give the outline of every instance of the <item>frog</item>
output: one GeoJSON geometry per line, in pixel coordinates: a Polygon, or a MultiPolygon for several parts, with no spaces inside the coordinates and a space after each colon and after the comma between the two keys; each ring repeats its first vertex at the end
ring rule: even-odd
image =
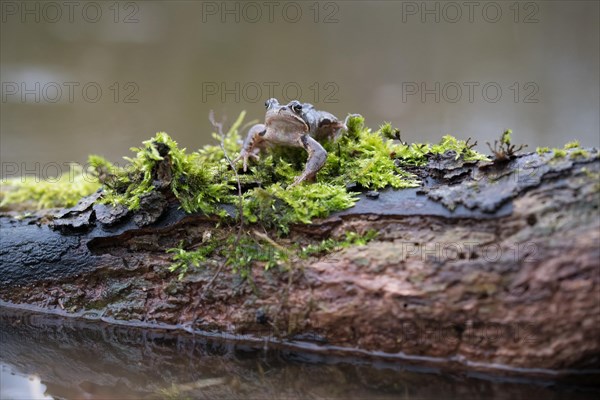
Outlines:
{"type": "Polygon", "coordinates": [[[233,160],[234,164],[242,160],[244,173],[247,171],[248,159],[258,160],[260,151],[266,151],[272,145],[304,148],[308,152],[308,157],[304,171],[294,181],[289,187],[293,187],[303,182],[313,182],[317,174],[323,167],[327,158],[327,152],[323,147],[321,143],[329,140],[334,141],[338,139],[342,132],[348,130],[347,125],[348,119],[358,114],[349,114],[345,121],[341,121],[331,113],[318,110],[310,103],[302,103],[295,99],[286,104],[280,104],[276,98],[270,98],[265,103],[266,112],[264,123],[254,125],[250,128],[242,146],[242,150],[237,158],[233,160]]]}

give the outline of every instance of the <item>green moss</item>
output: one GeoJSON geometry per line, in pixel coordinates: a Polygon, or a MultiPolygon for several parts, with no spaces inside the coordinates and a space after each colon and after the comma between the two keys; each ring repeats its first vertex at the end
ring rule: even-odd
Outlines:
{"type": "Polygon", "coordinates": [[[551,151],[548,147],[538,147],[537,146],[536,151],[539,155],[544,155],[542,154],[547,153],[551,151]]]}
{"type": "Polygon", "coordinates": [[[508,129],[503,132],[503,133],[500,140],[501,144],[508,146],[512,145],[511,144],[511,140],[512,130],[510,129],[508,129]]]}
{"type": "Polygon", "coordinates": [[[239,236],[231,235],[210,240],[194,250],[185,250],[182,243],[176,248],[170,249],[166,252],[174,254],[172,264],[168,267],[169,271],[177,273],[180,280],[184,278],[186,274],[192,270],[197,270],[206,266],[209,259],[220,259],[233,273],[237,274],[243,279],[251,279],[251,271],[254,265],[262,264],[265,271],[278,267],[283,270],[288,270],[299,260],[317,256],[321,256],[346,247],[364,245],[376,237],[376,231],[369,231],[364,234],[360,234],[348,231],[343,239],[329,238],[318,242],[310,243],[302,247],[296,243],[288,244],[278,244],[266,236],[255,231],[249,231],[239,236]]]}
{"type": "Polygon", "coordinates": [[[564,149],[572,149],[579,148],[580,146],[580,144],[578,140],[574,140],[574,141],[569,142],[564,145],[564,149]]]}
{"type": "Polygon", "coordinates": [[[265,271],[277,266],[289,269],[290,250],[259,237],[246,234],[239,239],[232,237],[227,241],[223,253],[224,258],[226,259],[225,264],[230,267],[233,273],[239,274],[242,279],[248,279],[251,275],[251,270],[254,263],[263,263],[265,271]]]}
{"type": "Polygon", "coordinates": [[[265,270],[286,264],[290,253],[287,249],[274,245],[260,237],[246,232],[238,238],[236,235],[225,236],[211,240],[194,250],[185,250],[182,243],[176,248],[168,249],[166,253],[173,253],[173,263],[168,267],[169,271],[178,273],[178,278],[182,280],[191,269],[195,270],[205,267],[210,259],[221,259],[224,264],[230,268],[233,273],[239,274],[242,279],[249,279],[251,269],[254,263],[263,262],[265,270]]]}
{"type": "Polygon", "coordinates": [[[124,157],[130,164],[124,168],[118,168],[97,156],[90,158],[90,163],[96,167],[99,177],[105,169],[110,177],[104,180],[105,185],[104,202],[115,205],[122,204],[134,211],[140,207],[140,197],[166,185],[179,200],[183,209],[188,212],[223,213],[217,209],[217,204],[230,199],[229,191],[233,188],[229,184],[227,179],[221,179],[219,167],[224,168],[220,162],[210,162],[199,153],[186,153],[185,149],[179,149],[177,143],[164,132],[158,132],[154,138],[143,142],[143,147],[130,149],[136,154],[134,158],[124,157]]]}
{"type": "Polygon", "coordinates": [[[495,139],[493,147],[488,141],[487,144],[492,153],[494,157],[494,163],[500,163],[505,162],[515,158],[518,152],[527,147],[527,144],[517,145],[513,145],[511,142],[512,129],[507,129],[502,134],[499,141],[495,139]]]}
{"type": "Polygon", "coordinates": [[[187,274],[189,267],[197,268],[209,258],[218,246],[218,241],[212,240],[196,250],[188,251],[183,249],[183,243],[181,242],[177,248],[172,248],[165,251],[168,253],[173,253],[173,263],[169,266],[169,271],[174,272],[178,272],[180,280],[187,274]]]}
{"type": "Polygon", "coordinates": [[[466,141],[457,139],[450,135],[445,135],[439,144],[431,146],[430,154],[443,154],[449,151],[453,151],[457,153],[456,159],[462,158],[465,161],[489,161],[488,157],[472,149],[475,144],[469,144],[469,140],[466,141]]]}
{"type": "Polygon", "coordinates": [[[44,180],[38,177],[27,176],[22,178],[15,178],[3,180],[2,183],[3,188],[0,192],[0,207],[29,204],[38,209],[61,207],[70,207],[75,205],[82,197],[90,195],[99,189],[100,185],[97,179],[88,171],[75,164],[71,164],[69,172],[62,175],[56,178],[48,178],[44,180]]]}
{"type": "Polygon", "coordinates": [[[387,122],[385,122],[382,126],[381,124],[379,131],[381,135],[385,138],[390,140],[394,140],[395,139],[400,140],[400,130],[392,127],[391,123],[387,122]]]}
{"type": "Polygon", "coordinates": [[[574,150],[569,154],[569,158],[573,159],[578,158],[587,158],[590,156],[589,152],[583,149],[579,149],[579,148],[575,150],[574,150]]]}
{"type": "Polygon", "coordinates": [[[331,213],[352,207],[357,200],[355,193],[348,193],[344,187],[339,185],[317,182],[317,183],[301,185],[286,189],[278,182],[265,188],[256,188],[244,194],[244,215],[247,221],[254,223],[259,222],[270,228],[277,228],[284,233],[289,232],[289,224],[296,223],[304,223],[309,224],[313,218],[325,217],[331,213]]]}
{"type": "Polygon", "coordinates": [[[307,258],[307,257],[323,255],[331,252],[337,249],[353,246],[365,245],[373,239],[374,239],[377,234],[375,230],[370,230],[363,235],[353,232],[346,232],[345,238],[341,240],[337,240],[333,238],[328,238],[316,244],[311,244],[301,249],[299,253],[300,258],[307,258]]]}
{"type": "Polygon", "coordinates": [[[469,140],[466,141],[458,139],[450,135],[445,135],[439,143],[434,145],[426,143],[421,144],[417,143],[396,145],[394,148],[395,157],[401,165],[412,166],[422,166],[427,165],[430,156],[435,155],[447,154],[449,152],[453,152],[457,155],[454,157],[468,162],[481,161],[489,161],[488,157],[472,149],[476,143],[470,145],[469,140]]]}
{"type": "Polygon", "coordinates": [[[554,154],[552,158],[555,159],[562,158],[566,157],[567,153],[565,150],[554,148],[553,150],[554,154]]]}
{"type": "MultiPolygon", "coordinates": [[[[381,189],[387,187],[400,188],[415,187],[420,183],[415,176],[400,169],[395,162],[396,155],[404,145],[395,144],[390,140],[384,138],[380,131],[374,132],[364,126],[364,121],[362,117],[352,117],[349,122],[349,132],[335,143],[326,143],[325,147],[328,152],[327,162],[317,176],[318,181],[328,182],[342,187],[355,182],[368,189],[381,189]]],[[[382,129],[387,130],[385,125],[382,129]]]]}

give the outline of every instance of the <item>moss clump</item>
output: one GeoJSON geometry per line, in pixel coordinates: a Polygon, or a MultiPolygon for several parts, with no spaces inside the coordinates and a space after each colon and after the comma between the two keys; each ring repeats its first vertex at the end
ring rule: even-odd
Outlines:
{"type": "Polygon", "coordinates": [[[222,149],[224,148],[230,157],[241,150],[241,141],[242,139],[239,133],[245,126],[251,125],[258,121],[251,121],[243,126],[242,125],[246,112],[242,111],[238,117],[227,132],[222,139],[217,133],[213,132],[212,136],[215,141],[219,142],[223,139],[223,148],[220,145],[206,145],[197,151],[199,155],[199,161],[208,165],[214,165],[216,164],[226,166],[225,162],[225,154],[222,149]]]}
{"type": "MultiPolygon", "coordinates": [[[[325,143],[325,147],[328,152],[327,162],[322,170],[318,174],[316,178],[320,181],[330,182],[331,184],[343,187],[350,183],[357,183],[366,189],[381,189],[387,187],[399,188],[416,187],[419,183],[415,176],[404,171],[396,165],[395,158],[401,146],[394,143],[383,136],[380,131],[373,132],[369,129],[364,127],[364,118],[356,116],[349,120],[348,133],[334,143],[325,143]]],[[[383,130],[387,129],[384,125],[383,130]]]]}
{"type": "Polygon", "coordinates": [[[552,158],[555,159],[564,158],[568,156],[571,159],[588,158],[592,155],[589,152],[581,148],[579,141],[576,140],[566,143],[562,149],[556,148],[552,150],[554,153],[552,158]]]}
{"type": "Polygon", "coordinates": [[[213,239],[194,250],[185,250],[182,242],[177,248],[168,249],[166,253],[174,253],[173,262],[169,267],[169,271],[178,273],[178,278],[183,279],[190,269],[198,270],[207,266],[209,259],[215,260],[219,259],[235,273],[239,274],[242,279],[249,279],[251,269],[254,263],[263,263],[266,271],[276,266],[287,266],[288,258],[292,251],[254,234],[247,232],[239,236],[234,235],[224,236],[213,239]]]}
{"type": "Polygon", "coordinates": [[[462,158],[463,160],[468,162],[477,161],[489,161],[488,157],[472,149],[475,144],[469,144],[469,140],[466,141],[457,139],[450,135],[445,135],[439,144],[431,146],[430,154],[443,154],[448,151],[452,151],[456,152],[456,159],[462,158]]]}
{"type": "Polygon", "coordinates": [[[547,153],[551,151],[548,147],[538,147],[537,146],[536,151],[539,155],[544,155],[542,154],[547,153]]]}
{"type": "Polygon", "coordinates": [[[400,135],[400,130],[396,128],[395,128],[388,122],[384,122],[384,124],[380,126],[379,133],[385,138],[391,140],[401,140],[400,135]]]}
{"type": "Polygon", "coordinates": [[[0,207],[4,207],[16,205],[30,205],[38,209],[65,207],[72,207],[83,197],[90,195],[100,188],[100,184],[96,178],[87,170],[76,164],[71,164],[69,170],[69,174],[62,174],[56,178],[48,178],[44,180],[38,177],[11,178],[2,181],[3,188],[0,191],[0,207]]]}
{"type": "Polygon", "coordinates": [[[262,263],[264,270],[269,270],[275,267],[279,267],[285,270],[290,268],[289,263],[293,248],[288,249],[272,241],[265,236],[260,237],[255,234],[254,235],[248,234],[242,235],[239,239],[236,237],[231,237],[225,242],[225,246],[221,250],[221,255],[225,260],[225,265],[231,268],[232,272],[238,274],[243,279],[248,279],[251,275],[251,269],[255,263],[262,263]]]}
{"type": "Polygon", "coordinates": [[[482,161],[489,161],[488,157],[472,149],[477,143],[469,143],[470,140],[461,140],[449,135],[445,135],[439,143],[435,144],[421,143],[423,144],[415,143],[411,144],[401,143],[394,148],[395,156],[401,166],[423,166],[427,164],[431,156],[454,153],[456,160],[461,159],[467,162],[482,161]]]}
{"type": "Polygon", "coordinates": [[[289,225],[293,223],[302,223],[309,224],[313,218],[325,217],[333,211],[343,210],[352,207],[357,200],[354,193],[348,193],[344,186],[318,182],[313,184],[298,186],[286,189],[279,183],[275,183],[265,188],[256,188],[244,194],[244,217],[251,223],[259,222],[269,228],[277,228],[283,233],[288,233],[289,225]]]}
{"type": "Polygon", "coordinates": [[[511,144],[511,140],[512,130],[510,129],[508,129],[504,131],[501,137],[500,142],[503,145],[510,146],[511,144]]]}
{"type": "Polygon", "coordinates": [[[300,258],[305,258],[313,256],[317,256],[327,254],[337,249],[353,246],[358,246],[365,245],[375,238],[377,234],[375,230],[370,230],[363,235],[353,232],[346,232],[346,235],[344,239],[340,240],[332,238],[328,238],[318,243],[309,245],[301,249],[299,253],[300,258]]]}
{"type": "Polygon", "coordinates": [[[566,157],[567,153],[566,151],[562,149],[554,148],[553,151],[554,153],[552,158],[555,159],[562,158],[566,157]]]}
{"type": "Polygon", "coordinates": [[[578,148],[569,153],[569,158],[573,159],[580,158],[587,158],[590,156],[589,152],[583,149],[578,148]]]}
{"type": "Polygon", "coordinates": [[[575,149],[580,147],[580,144],[578,140],[574,140],[574,141],[569,142],[564,145],[564,148],[565,150],[570,149],[575,149]]]}
{"type": "Polygon", "coordinates": [[[459,140],[449,135],[443,137],[439,144],[407,144],[400,141],[399,130],[394,128],[388,123],[382,125],[378,131],[373,132],[369,129],[364,127],[364,119],[358,115],[348,121],[348,133],[335,143],[326,143],[325,147],[328,151],[328,157],[326,165],[318,174],[318,179],[334,184],[343,185],[356,182],[364,188],[371,189],[381,189],[387,187],[398,189],[402,188],[417,187],[420,183],[416,176],[403,170],[402,167],[425,166],[432,155],[442,154],[452,151],[456,153],[456,159],[462,158],[466,161],[488,160],[486,156],[475,151],[472,144],[467,141],[459,140]]]}
{"type": "Polygon", "coordinates": [[[206,262],[208,257],[210,257],[218,246],[218,242],[211,240],[210,242],[206,243],[201,247],[196,250],[188,251],[183,249],[183,242],[181,242],[177,248],[172,248],[165,251],[168,253],[173,253],[173,263],[169,266],[169,271],[179,273],[179,279],[182,279],[187,273],[189,267],[198,268],[202,263],[206,262]]]}
{"type": "Polygon", "coordinates": [[[222,213],[216,207],[220,202],[229,200],[229,193],[232,188],[226,180],[222,180],[219,176],[219,162],[209,163],[198,153],[186,153],[184,149],[179,149],[177,143],[164,132],[158,132],[154,138],[143,142],[143,147],[130,149],[136,153],[134,158],[124,157],[130,163],[124,168],[117,168],[97,155],[90,159],[90,163],[96,168],[99,177],[106,171],[108,177],[104,179],[105,190],[102,202],[115,205],[120,204],[127,206],[131,210],[137,210],[140,205],[140,198],[154,190],[168,188],[180,202],[183,209],[188,212],[222,213]]]}

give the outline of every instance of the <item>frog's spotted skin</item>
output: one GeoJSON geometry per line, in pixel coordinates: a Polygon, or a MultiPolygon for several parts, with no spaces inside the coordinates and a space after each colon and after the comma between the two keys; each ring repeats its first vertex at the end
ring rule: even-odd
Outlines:
{"type": "Polygon", "coordinates": [[[314,180],[317,173],[324,165],[328,154],[319,142],[327,139],[336,140],[342,129],[346,130],[346,123],[341,122],[333,115],[327,112],[316,110],[310,103],[301,103],[295,100],[285,105],[279,104],[277,100],[273,98],[266,101],[265,105],[267,109],[264,124],[257,124],[250,128],[240,154],[234,161],[243,160],[243,167],[246,172],[248,158],[258,159],[258,153],[270,144],[274,144],[295,147],[303,147],[308,153],[308,159],[304,172],[297,178],[291,186],[296,185],[306,180],[314,180]]]}

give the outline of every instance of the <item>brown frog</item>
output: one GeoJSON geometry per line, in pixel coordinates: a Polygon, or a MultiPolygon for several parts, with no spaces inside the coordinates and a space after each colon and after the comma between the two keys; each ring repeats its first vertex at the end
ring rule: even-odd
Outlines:
{"type": "Polygon", "coordinates": [[[258,153],[270,144],[304,148],[308,153],[308,158],[304,172],[298,176],[290,187],[305,181],[312,181],[326,162],[327,153],[319,142],[326,140],[336,140],[342,130],[347,130],[347,123],[349,115],[344,122],[339,121],[335,116],[328,112],[316,110],[312,104],[304,103],[294,100],[285,105],[281,105],[276,99],[272,98],[265,102],[266,114],[264,124],[257,124],[251,127],[245,140],[240,154],[233,163],[243,159],[243,167],[246,172],[248,158],[258,159],[258,153]]]}

